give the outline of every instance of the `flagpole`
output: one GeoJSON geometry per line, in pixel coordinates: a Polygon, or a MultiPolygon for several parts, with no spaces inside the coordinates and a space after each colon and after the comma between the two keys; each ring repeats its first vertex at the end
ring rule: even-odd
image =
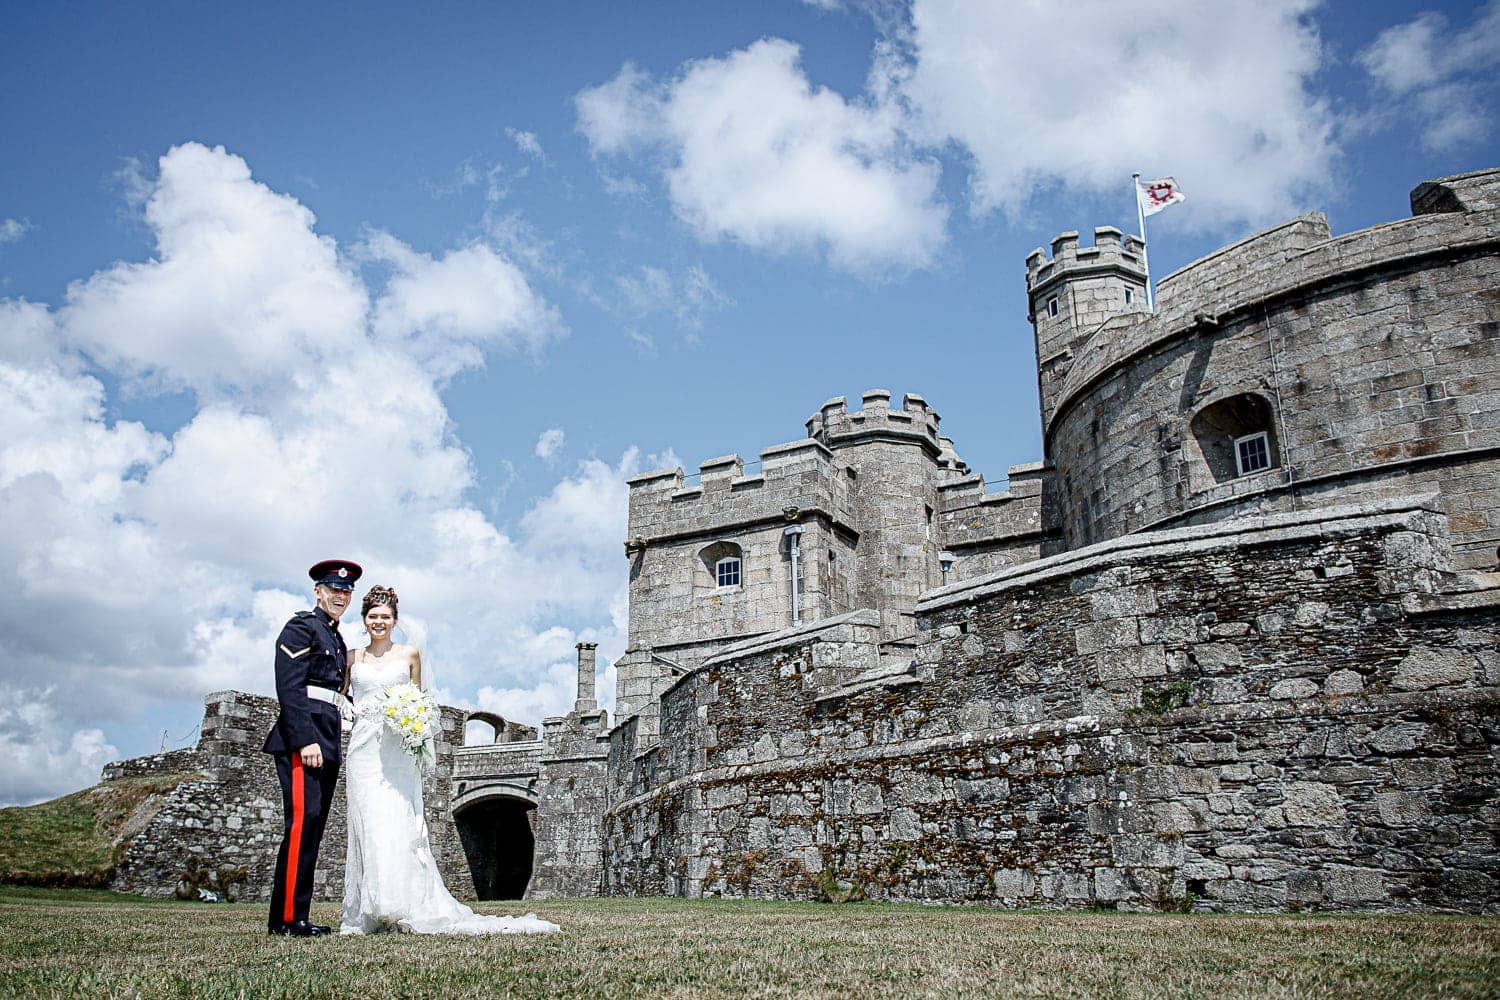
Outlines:
{"type": "Polygon", "coordinates": [[[1142,260],[1146,275],[1146,288],[1148,311],[1154,311],[1154,296],[1149,267],[1149,258],[1147,244],[1145,217],[1140,198],[1139,172],[1134,172],[1132,176],[1132,187],[1138,212],[1138,220],[1142,246],[1142,260]]]}

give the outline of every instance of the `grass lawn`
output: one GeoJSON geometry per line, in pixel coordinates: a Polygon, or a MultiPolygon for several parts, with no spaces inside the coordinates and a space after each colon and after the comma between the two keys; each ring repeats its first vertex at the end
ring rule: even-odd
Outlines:
{"type": "MultiPolygon", "coordinates": [[[[298,940],[267,938],[262,905],[149,902],[99,891],[0,888],[0,996],[175,997],[395,997],[984,996],[1227,997],[1250,996],[1495,996],[1500,986],[1500,919],[1437,917],[1132,915],[1109,913],[1011,913],[982,909],[870,904],[840,906],[749,901],[577,900],[523,904],[565,928],[559,936],[483,938],[392,936],[298,940]]],[[[337,924],[337,907],[319,903],[313,919],[337,924]]],[[[518,912],[517,904],[480,904],[486,913],[518,912]]]]}

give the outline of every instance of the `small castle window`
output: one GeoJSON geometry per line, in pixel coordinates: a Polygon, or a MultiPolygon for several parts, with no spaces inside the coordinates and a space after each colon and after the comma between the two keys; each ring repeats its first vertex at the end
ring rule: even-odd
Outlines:
{"type": "Polygon", "coordinates": [[[1235,438],[1235,455],[1238,474],[1242,476],[1269,468],[1270,464],[1268,436],[1264,431],[1235,438]]]}
{"type": "Polygon", "coordinates": [[[1131,304],[1133,300],[1133,289],[1126,287],[1124,290],[1124,300],[1126,304],[1131,304]]]}
{"type": "Polygon", "coordinates": [[[1217,400],[1202,409],[1190,419],[1190,434],[1184,442],[1183,453],[1187,460],[1191,489],[1201,490],[1273,468],[1279,463],[1279,446],[1272,407],[1264,397],[1254,393],[1246,393],[1217,400]]]}
{"type": "Polygon", "coordinates": [[[744,581],[743,563],[744,553],[740,545],[729,541],[717,541],[701,549],[694,561],[694,591],[702,595],[711,595],[718,591],[738,589],[744,581]]]}
{"type": "Polygon", "coordinates": [[[1059,312],[1058,296],[1053,296],[1048,299],[1047,306],[1048,313],[1050,317],[1056,317],[1059,312]]]}
{"type": "Polygon", "coordinates": [[[735,586],[739,586],[741,582],[741,559],[733,557],[717,560],[715,567],[716,586],[721,588],[735,586]]]}

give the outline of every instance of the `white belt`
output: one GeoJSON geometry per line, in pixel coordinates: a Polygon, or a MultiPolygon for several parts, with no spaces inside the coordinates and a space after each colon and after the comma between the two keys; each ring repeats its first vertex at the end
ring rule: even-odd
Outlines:
{"type": "Polygon", "coordinates": [[[310,699],[322,701],[333,705],[339,709],[342,717],[353,713],[353,704],[345,695],[338,691],[318,686],[308,686],[306,690],[307,695],[310,699]]]}

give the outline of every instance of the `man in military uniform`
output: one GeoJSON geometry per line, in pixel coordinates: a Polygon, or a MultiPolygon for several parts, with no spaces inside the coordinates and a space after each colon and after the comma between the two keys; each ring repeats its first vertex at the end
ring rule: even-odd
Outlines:
{"type": "Polygon", "coordinates": [[[318,851],[337,778],[341,754],[341,708],[348,705],[343,690],[348,650],[338,630],[338,621],[350,603],[354,584],[363,572],[358,564],[345,560],[326,560],[311,567],[308,574],[314,582],[316,610],[297,612],[282,629],[275,648],[275,672],[280,714],[265,743],[264,750],[274,756],[283,796],[285,832],[278,854],[269,912],[269,934],[314,937],[331,932],[331,927],[311,923],[308,918],[318,851]]]}

